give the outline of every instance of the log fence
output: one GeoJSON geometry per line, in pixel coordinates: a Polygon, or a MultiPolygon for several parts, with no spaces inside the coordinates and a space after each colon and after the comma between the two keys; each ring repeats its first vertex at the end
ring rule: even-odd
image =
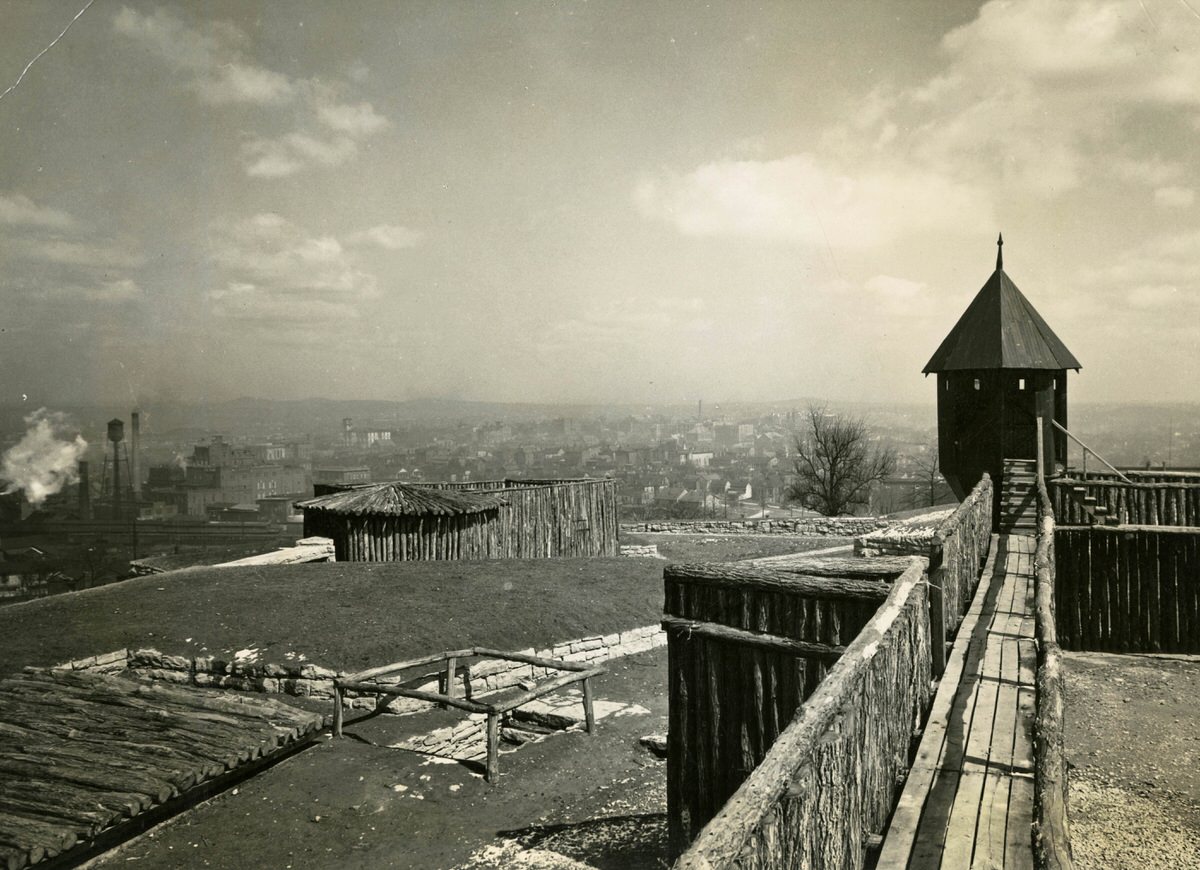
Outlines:
{"type": "Polygon", "coordinates": [[[1156,526],[1200,526],[1200,475],[1184,473],[1157,472],[1152,474],[1127,473],[1131,482],[1118,480],[1112,475],[1087,474],[1084,478],[1072,473],[1047,481],[1048,489],[1057,523],[1062,526],[1091,524],[1092,518],[1082,503],[1084,498],[1095,499],[1095,506],[1107,509],[1108,515],[1117,518],[1122,524],[1156,526]]]}
{"type": "Polygon", "coordinates": [[[1035,572],[1036,634],[1038,641],[1038,657],[1036,677],[1037,697],[1034,732],[1034,857],[1038,870],[1074,870],[1070,841],[1068,806],[1068,771],[1064,748],[1064,716],[1066,704],[1062,652],[1058,642],[1056,614],[1056,553],[1060,532],[1056,532],[1054,509],[1040,466],[1037,479],[1038,495],[1038,530],[1034,564],[1035,572]]]}
{"type": "MultiPolygon", "coordinates": [[[[837,634],[853,634],[844,651],[812,692],[800,692],[802,659],[754,645],[735,645],[688,634],[684,626],[670,627],[671,718],[668,753],[668,800],[674,856],[686,843],[689,829],[700,832],[674,866],[694,870],[729,867],[747,868],[790,867],[861,868],[872,837],[883,828],[893,806],[897,784],[907,769],[913,731],[927,707],[931,677],[925,561],[914,557],[908,570],[875,593],[871,615],[857,627],[843,611],[837,634]],[[739,782],[727,801],[699,794],[715,783],[730,786],[722,774],[736,764],[739,782]],[[794,716],[774,700],[782,694],[800,702],[794,716]],[[743,770],[760,751],[763,757],[751,772],[743,770]],[[708,809],[716,814],[699,830],[708,809]],[[776,740],[764,741],[781,726],[776,740]]],[[[774,587],[731,588],[696,581],[694,567],[690,575],[668,579],[668,603],[679,604],[696,592],[707,607],[722,610],[731,621],[786,630],[785,621],[827,644],[829,635],[813,628],[831,624],[811,618],[817,610],[830,615],[842,607],[863,607],[862,599],[839,593],[841,584],[827,579],[831,595],[827,600],[783,593],[774,587]]]]}
{"type": "Polygon", "coordinates": [[[955,634],[970,606],[991,542],[994,487],[989,475],[984,473],[981,479],[958,507],[936,530],[930,549],[930,601],[933,639],[934,673],[939,677],[944,666],[946,647],[955,634]]]}

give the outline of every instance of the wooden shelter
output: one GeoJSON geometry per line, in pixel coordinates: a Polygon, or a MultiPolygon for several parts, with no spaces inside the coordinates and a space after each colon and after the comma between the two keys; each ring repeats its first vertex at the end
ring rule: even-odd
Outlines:
{"type": "Polygon", "coordinates": [[[297,503],[304,510],[304,534],[333,538],[337,561],[384,561],[617,556],[619,549],[617,537],[616,482],[606,478],[544,481],[486,481],[466,483],[407,484],[398,482],[333,488],[318,497],[297,503]]]}
{"type": "Polygon", "coordinates": [[[1066,455],[1065,435],[1055,429],[1051,421],[1067,426],[1067,369],[1079,370],[1081,365],[1003,270],[1002,237],[998,240],[996,269],[925,366],[924,374],[937,374],[939,467],[956,496],[963,499],[985,472],[1001,485],[1004,459],[1036,459],[1038,439],[1037,419],[1043,419],[1043,459],[1048,470],[1066,455]]]}

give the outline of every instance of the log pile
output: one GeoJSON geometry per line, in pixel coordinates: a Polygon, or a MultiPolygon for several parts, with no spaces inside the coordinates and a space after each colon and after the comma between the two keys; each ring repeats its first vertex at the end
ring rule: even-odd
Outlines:
{"type": "Polygon", "coordinates": [[[75,849],[82,852],[94,838],[125,825],[134,828],[131,820],[245,764],[252,763],[314,736],[324,723],[324,717],[271,700],[193,689],[179,689],[86,672],[31,670],[0,681],[0,868],[19,870],[75,849]]]}

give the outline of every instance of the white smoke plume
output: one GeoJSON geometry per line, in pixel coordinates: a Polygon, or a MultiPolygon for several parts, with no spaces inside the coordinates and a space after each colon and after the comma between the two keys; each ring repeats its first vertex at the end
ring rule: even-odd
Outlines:
{"type": "Polygon", "coordinates": [[[87,448],[87,442],[77,433],[72,441],[64,433],[67,422],[65,415],[42,408],[25,417],[25,421],[29,428],[21,440],[3,455],[0,477],[8,481],[4,491],[5,495],[22,489],[31,505],[38,506],[49,496],[58,493],[63,487],[78,481],[78,462],[87,448]]]}

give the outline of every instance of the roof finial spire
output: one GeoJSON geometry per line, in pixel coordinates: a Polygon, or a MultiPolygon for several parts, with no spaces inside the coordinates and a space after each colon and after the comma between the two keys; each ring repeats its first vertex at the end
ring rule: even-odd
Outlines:
{"type": "Polygon", "coordinates": [[[1003,270],[1003,256],[1002,247],[1004,243],[1002,235],[1000,232],[997,243],[998,249],[997,253],[996,270],[1003,270]]]}

